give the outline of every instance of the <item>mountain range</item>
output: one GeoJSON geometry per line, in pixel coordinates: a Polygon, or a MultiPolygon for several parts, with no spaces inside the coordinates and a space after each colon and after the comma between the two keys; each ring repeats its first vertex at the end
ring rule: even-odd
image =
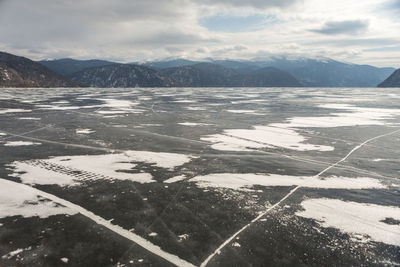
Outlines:
{"type": "MultiPolygon", "coordinates": [[[[303,86],[312,87],[375,87],[390,75],[396,69],[392,68],[379,68],[367,65],[362,65],[340,62],[335,60],[324,58],[319,59],[305,58],[293,58],[282,56],[277,56],[265,59],[243,60],[214,60],[210,59],[208,62],[232,69],[240,73],[248,73],[266,67],[274,67],[290,74],[303,86]]],[[[144,63],[148,66],[161,69],[168,67],[179,67],[198,64],[198,61],[191,61],[180,59],[173,59],[166,61],[158,61],[144,63]]]]}
{"type": "MultiPolygon", "coordinates": [[[[244,60],[217,60],[209,59],[202,61],[193,61],[185,59],[174,59],[141,63],[137,62],[126,64],[138,67],[147,67],[157,71],[164,82],[162,86],[191,87],[225,86],[234,87],[244,86],[253,87],[296,87],[300,86],[313,87],[375,87],[393,73],[394,68],[379,68],[374,66],[345,63],[330,59],[291,58],[281,56],[266,59],[244,60]]],[[[94,72],[94,68],[102,68],[114,63],[107,61],[99,62],[104,65],[100,67],[84,68],[94,61],[75,61],[77,72],[59,73],[79,82],[93,86],[97,86],[102,78],[98,77],[89,79],[81,79],[89,72],[94,72]]],[[[44,61],[46,65],[56,71],[65,63],[54,61],[44,61]]],[[[121,81],[107,81],[110,77],[100,76],[107,80],[100,82],[111,88],[113,84],[121,84],[121,81]]],[[[136,84],[141,87],[152,82],[147,82],[142,85],[142,81],[133,79],[122,84],[136,84]]],[[[117,69],[115,65],[113,77],[121,79],[122,75],[115,75],[117,69]]],[[[154,74],[149,73],[149,78],[154,74]]],[[[125,71],[121,69],[121,74],[125,71]]]]}
{"type": "Polygon", "coordinates": [[[400,88],[400,69],[397,69],[395,72],[384,81],[377,86],[379,87],[396,87],[400,88]]]}
{"type": "Polygon", "coordinates": [[[202,61],[193,61],[186,59],[174,59],[146,62],[139,62],[124,64],[102,60],[82,60],[68,59],[48,60],[36,62],[6,53],[0,52],[0,87],[72,87],[85,85],[95,87],[249,87],[376,87],[378,83],[381,87],[398,86],[397,79],[399,75],[394,68],[380,68],[367,65],[360,65],[341,62],[330,59],[292,58],[281,56],[272,57],[265,59],[243,60],[220,60],[206,59],[202,61]],[[393,77],[388,78],[393,72],[393,77]],[[387,77],[388,80],[382,83],[387,77]]]}
{"type": "Polygon", "coordinates": [[[8,53],[0,52],[0,87],[78,87],[83,85],[72,81],[50,70],[43,65],[26,58],[13,55],[8,53]]]}

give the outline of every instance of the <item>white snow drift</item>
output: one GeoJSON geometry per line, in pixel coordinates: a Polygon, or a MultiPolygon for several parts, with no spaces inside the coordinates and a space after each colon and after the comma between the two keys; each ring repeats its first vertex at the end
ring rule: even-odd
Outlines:
{"type": "Polygon", "coordinates": [[[158,167],[172,170],[174,168],[189,162],[192,158],[191,156],[172,153],[165,153],[142,151],[127,151],[124,153],[100,155],[66,156],[56,157],[40,161],[39,164],[31,161],[20,161],[14,162],[10,165],[14,170],[13,176],[20,178],[23,183],[30,184],[57,184],[61,186],[76,185],[80,180],[91,179],[107,179],[128,180],[141,183],[147,183],[154,182],[152,175],[144,172],[132,172],[136,165],[135,162],[142,162],[152,164],[158,167]]]}
{"type": "Polygon", "coordinates": [[[322,199],[309,199],[302,202],[303,211],[298,211],[295,215],[317,220],[322,227],[334,227],[345,233],[353,235],[361,235],[365,238],[391,245],[400,246],[400,225],[387,223],[386,220],[391,219],[398,221],[400,220],[400,208],[396,207],[343,201],[342,200],[321,198],[322,199]]]}
{"type": "Polygon", "coordinates": [[[204,188],[208,187],[221,188],[225,188],[237,190],[251,190],[252,187],[256,185],[261,186],[296,186],[301,185],[302,187],[317,188],[353,189],[364,189],[373,188],[380,189],[386,187],[379,180],[365,177],[353,178],[332,176],[330,177],[324,178],[308,176],[295,176],[272,174],[253,174],[249,173],[245,174],[231,173],[220,173],[216,174],[210,174],[202,176],[196,176],[188,181],[195,182],[200,187],[204,188]]]}
{"type": "Polygon", "coordinates": [[[68,215],[76,214],[76,212],[68,208],[62,206],[52,201],[43,198],[38,196],[36,191],[32,188],[24,187],[19,186],[17,183],[13,184],[2,179],[0,179],[0,218],[12,216],[16,216],[31,217],[36,216],[44,218],[54,215],[61,214],[70,214],[68,215]]]}

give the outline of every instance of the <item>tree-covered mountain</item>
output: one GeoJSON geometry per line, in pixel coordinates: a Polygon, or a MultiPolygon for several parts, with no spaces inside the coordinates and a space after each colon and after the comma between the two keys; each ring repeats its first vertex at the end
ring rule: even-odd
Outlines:
{"type": "Polygon", "coordinates": [[[400,88],[400,69],[397,69],[393,74],[388,77],[388,78],[378,85],[378,87],[396,87],[400,88]]]}
{"type": "Polygon", "coordinates": [[[216,63],[245,73],[263,67],[274,67],[292,74],[303,86],[314,87],[374,87],[390,75],[394,70],[394,68],[379,68],[367,65],[360,65],[341,62],[330,59],[293,58],[283,57],[273,57],[266,59],[258,59],[250,61],[241,61],[223,60],[213,61],[216,63]]]}
{"type": "Polygon", "coordinates": [[[251,73],[244,74],[231,69],[216,64],[208,63],[199,63],[194,65],[162,69],[158,71],[154,69],[144,66],[129,64],[117,64],[100,67],[86,69],[69,76],[72,80],[95,87],[133,87],[137,86],[142,87],[272,87],[276,86],[293,87],[302,86],[293,76],[287,73],[271,67],[259,69],[251,73]]]}
{"type": "Polygon", "coordinates": [[[194,65],[188,66],[177,67],[164,69],[160,71],[163,75],[170,78],[173,82],[174,86],[181,87],[216,87],[233,86],[236,72],[230,69],[215,64],[207,63],[199,63],[194,65]]]}
{"type": "Polygon", "coordinates": [[[105,65],[115,64],[114,62],[92,59],[94,60],[78,60],[67,58],[62,59],[52,60],[47,60],[39,61],[39,63],[43,64],[43,65],[57,73],[64,76],[67,76],[75,72],[77,72],[87,68],[106,66],[105,65]]]}
{"type": "Polygon", "coordinates": [[[82,70],[69,75],[72,80],[81,83],[94,87],[144,87],[163,87],[172,86],[171,81],[166,77],[162,75],[154,69],[144,66],[129,64],[113,64],[100,67],[95,67],[82,70]]]}
{"type": "MultiPolygon", "coordinates": [[[[143,84],[158,84],[158,86],[190,86],[195,87],[218,86],[285,86],[330,87],[374,87],[388,77],[396,69],[392,68],[380,68],[367,65],[360,65],[341,62],[325,58],[308,58],[280,56],[273,56],[269,58],[249,60],[219,60],[207,59],[202,62],[183,59],[169,59],[143,63],[139,65],[153,69],[157,74],[154,83],[147,82],[143,84]]],[[[89,84],[99,84],[101,78],[97,77],[97,82],[93,82],[94,76],[83,78],[81,72],[94,67],[103,67],[115,63],[106,61],[94,60],[82,61],[67,59],[52,61],[47,61],[43,63],[59,73],[73,77],[77,81],[90,81],[89,84]]],[[[140,87],[144,80],[139,81],[126,77],[123,83],[122,73],[117,75],[119,82],[114,81],[114,84],[138,84],[140,87]]],[[[102,84],[113,84],[113,81],[103,81],[102,84]]],[[[138,67],[139,63],[130,65],[138,67]]],[[[129,73],[124,69],[123,73],[129,73]]]]}
{"type": "Polygon", "coordinates": [[[17,56],[4,52],[0,52],[0,87],[77,87],[81,85],[68,79],[50,70],[44,66],[27,58],[17,56]]]}
{"type": "Polygon", "coordinates": [[[280,87],[300,87],[301,85],[292,75],[272,67],[261,68],[247,73],[240,72],[234,69],[211,63],[200,63],[190,66],[178,67],[161,70],[161,73],[167,76],[173,81],[175,86],[196,87],[280,87]]]}
{"type": "MultiPolygon", "coordinates": [[[[167,59],[169,60],[153,61],[147,62],[142,65],[144,65],[152,68],[159,69],[171,68],[176,67],[180,67],[194,65],[202,62],[198,61],[194,61],[185,59],[167,59]]],[[[131,63],[134,64],[140,64],[138,63],[131,63]]]]}

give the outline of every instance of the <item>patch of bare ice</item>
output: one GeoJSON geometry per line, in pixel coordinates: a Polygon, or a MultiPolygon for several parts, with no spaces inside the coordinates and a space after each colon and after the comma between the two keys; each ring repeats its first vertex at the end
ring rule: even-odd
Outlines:
{"type": "Polygon", "coordinates": [[[374,241],[396,246],[400,246],[400,225],[386,223],[385,221],[389,219],[400,220],[400,208],[398,207],[344,201],[336,199],[331,199],[322,198],[318,199],[308,199],[300,203],[304,210],[296,212],[297,216],[308,218],[316,220],[323,227],[334,227],[345,233],[352,235],[361,235],[374,241]]]}

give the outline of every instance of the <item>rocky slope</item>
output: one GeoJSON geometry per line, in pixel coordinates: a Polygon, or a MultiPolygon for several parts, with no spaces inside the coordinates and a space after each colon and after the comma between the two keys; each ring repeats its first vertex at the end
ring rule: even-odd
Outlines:
{"type": "Polygon", "coordinates": [[[38,63],[23,57],[16,56],[8,53],[0,52],[0,87],[76,87],[80,86],[79,84],[61,76],[55,73],[44,66],[38,63]]]}
{"type": "Polygon", "coordinates": [[[388,77],[388,78],[378,85],[378,87],[396,87],[400,88],[400,69],[397,69],[393,74],[388,77]]]}

